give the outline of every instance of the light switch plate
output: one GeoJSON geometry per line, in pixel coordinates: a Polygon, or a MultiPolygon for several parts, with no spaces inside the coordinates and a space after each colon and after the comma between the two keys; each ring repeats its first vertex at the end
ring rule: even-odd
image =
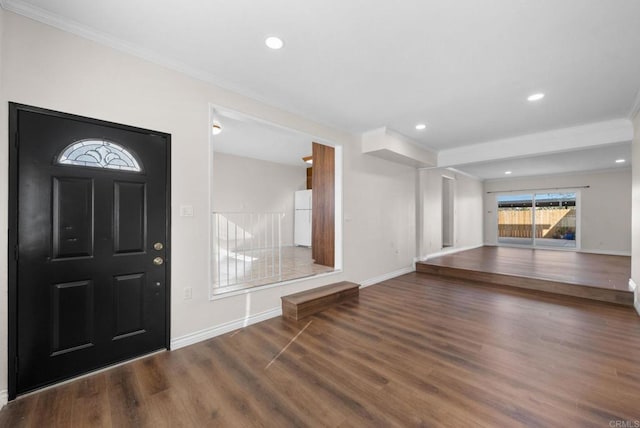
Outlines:
{"type": "Polygon", "coordinates": [[[180,208],[180,216],[183,217],[193,217],[194,215],[194,210],[192,205],[181,205],[180,208]]]}

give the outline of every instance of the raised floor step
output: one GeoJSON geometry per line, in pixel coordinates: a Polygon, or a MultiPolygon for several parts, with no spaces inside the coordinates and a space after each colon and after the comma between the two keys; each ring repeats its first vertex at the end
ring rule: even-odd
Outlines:
{"type": "Polygon", "coordinates": [[[345,300],[358,297],[359,293],[359,285],[351,282],[344,281],[281,297],[283,317],[289,319],[298,320],[324,310],[345,300]]]}
{"type": "Polygon", "coordinates": [[[515,287],[546,292],[583,298],[628,306],[633,306],[634,297],[632,291],[602,288],[590,285],[579,284],[530,276],[494,272],[487,270],[483,270],[431,264],[427,261],[416,263],[416,271],[423,273],[444,277],[469,280],[505,286],[515,287]]]}

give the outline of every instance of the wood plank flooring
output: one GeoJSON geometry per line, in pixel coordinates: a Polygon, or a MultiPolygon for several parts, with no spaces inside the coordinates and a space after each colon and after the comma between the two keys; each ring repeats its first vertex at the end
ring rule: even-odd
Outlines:
{"type": "Polygon", "coordinates": [[[268,427],[479,426],[483,427],[552,426],[608,427],[640,420],[640,317],[630,308],[562,296],[433,277],[415,272],[361,290],[359,300],[350,301],[297,322],[276,318],[176,351],[160,353],[95,375],[18,399],[0,411],[0,427],[118,427],[263,426],[268,427]]]}
{"type": "Polygon", "coordinates": [[[347,299],[357,299],[359,292],[359,285],[355,283],[346,281],[332,284],[281,297],[282,305],[282,317],[296,321],[327,309],[338,304],[347,299]]]}
{"type": "Polygon", "coordinates": [[[633,306],[633,293],[627,288],[631,272],[631,264],[630,257],[582,253],[567,251],[487,246],[438,257],[416,264],[416,269],[420,272],[455,278],[473,278],[479,281],[530,289],[621,304],[629,306],[633,306]]]}

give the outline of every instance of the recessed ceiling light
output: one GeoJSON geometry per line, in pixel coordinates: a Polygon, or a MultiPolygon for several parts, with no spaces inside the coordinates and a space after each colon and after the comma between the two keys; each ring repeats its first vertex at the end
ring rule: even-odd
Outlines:
{"type": "Polygon", "coordinates": [[[546,95],[543,93],[536,93],[531,95],[526,99],[529,101],[537,101],[542,99],[546,95]]]}
{"type": "Polygon", "coordinates": [[[422,130],[426,129],[426,124],[422,123],[418,124],[415,127],[416,130],[422,130]]]}
{"type": "Polygon", "coordinates": [[[270,36],[265,39],[265,42],[266,46],[272,49],[276,50],[281,49],[284,45],[284,44],[283,40],[278,37],[274,36],[270,36]]]}
{"type": "Polygon", "coordinates": [[[625,161],[625,159],[618,159],[614,161],[617,163],[624,163],[625,161]]]}
{"type": "Polygon", "coordinates": [[[512,171],[504,171],[506,172],[503,174],[508,175],[512,174],[512,171]]]}

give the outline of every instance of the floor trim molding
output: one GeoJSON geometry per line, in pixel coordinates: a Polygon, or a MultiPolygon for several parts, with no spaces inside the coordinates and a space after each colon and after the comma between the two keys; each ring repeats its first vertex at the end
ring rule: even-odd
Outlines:
{"type": "Polygon", "coordinates": [[[459,252],[471,250],[479,248],[488,245],[483,243],[484,244],[480,244],[471,246],[461,247],[455,247],[437,252],[429,254],[419,259],[419,261],[425,261],[434,258],[459,252]]]}
{"type": "Polygon", "coordinates": [[[4,390],[0,390],[0,409],[1,409],[7,404],[8,400],[8,390],[6,389],[2,389],[4,390]]]}
{"type": "Polygon", "coordinates": [[[278,307],[267,311],[217,325],[178,337],[171,340],[171,350],[175,350],[187,346],[230,332],[265,320],[277,317],[282,315],[282,308],[278,307]]]}
{"type": "Polygon", "coordinates": [[[640,289],[633,279],[631,277],[629,280],[629,289],[633,291],[634,293],[634,307],[639,316],[640,314],[640,289]]]}
{"type": "Polygon", "coordinates": [[[624,251],[606,250],[599,250],[582,249],[577,251],[579,252],[593,254],[609,255],[620,256],[625,256],[630,257],[632,252],[628,251],[624,251]]]}
{"type": "Polygon", "coordinates": [[[415,271],[415,264],[411,264],[413,265],[391,272],[374,277],[361,282],[360,283],[361,288],[363,288],[385,281],[405,274],[410,273],[415,271]]]}

